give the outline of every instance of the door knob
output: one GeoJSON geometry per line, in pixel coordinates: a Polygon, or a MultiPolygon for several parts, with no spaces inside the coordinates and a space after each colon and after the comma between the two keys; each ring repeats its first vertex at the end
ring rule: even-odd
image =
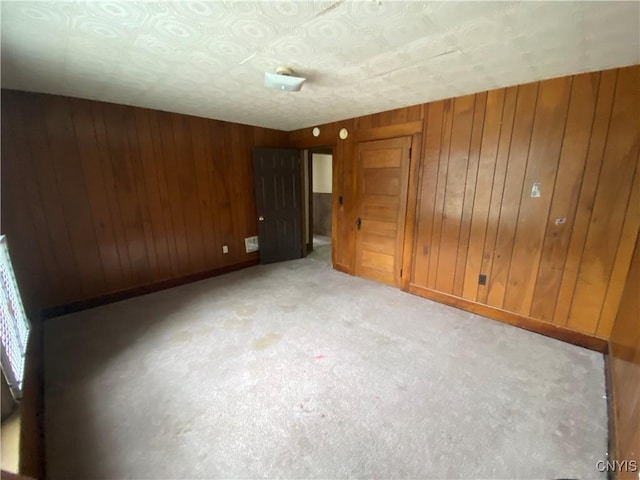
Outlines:
{"type": "Polygon", "coordinates": [[[263,216],[259,216],[258,220],[261,222],[264,221],[264,217],[263,216]]]}
{"type": "Polygon", "coordinates": [[[358,217],[355,222],[358,230],[360,230],[361,229],[362,221],[360,217],[358,217]]]}

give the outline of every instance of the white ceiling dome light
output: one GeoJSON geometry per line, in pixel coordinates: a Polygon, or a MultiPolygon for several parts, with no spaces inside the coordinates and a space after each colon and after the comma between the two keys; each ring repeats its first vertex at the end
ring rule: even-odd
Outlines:
{"type": "Polygon", "coordinates": [[[304,82],[307,78],[294,76],[292,69],[281,66],[276,69],[276,73],[265,72],[265,79],[264,83],[265,87],[287,91],[300,91],[304,82]]]}

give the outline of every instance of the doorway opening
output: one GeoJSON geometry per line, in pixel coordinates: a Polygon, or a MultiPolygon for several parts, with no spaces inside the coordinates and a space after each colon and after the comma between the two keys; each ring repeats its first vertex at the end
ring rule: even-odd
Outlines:
{"type": "Polygon", "coordinates": [[[311,258],[324,263],[331,267],[332,208],[333,182],[333,152],[331,147],[307,149],[303,153],[303,185],[305,204],[304,220],[305,254],[311,258]]]}

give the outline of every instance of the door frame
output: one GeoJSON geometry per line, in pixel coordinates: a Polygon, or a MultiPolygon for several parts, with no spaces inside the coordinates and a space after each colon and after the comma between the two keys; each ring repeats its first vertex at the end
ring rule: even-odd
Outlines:
{"type": "MultiPolygon", "coordinates": [[[[409,213],[416,210],[416,203],[417,185],[414,185],[418,178],[418,170],[421,166],[422,152],[422,133],[426,119],[426,115],[424,119],[380,127],[373,127],[354,131],[351,151],[354,161],[352,189],[356,206],[359,201],[357,197],[358,175],[358,168],[355,164],[360,143],[369,141],[384,140],[400,137],[410,136],[412,140],[410,152],[406,207],[401,257],[400,256],[402,274],[399,288],[406,291],[408,287],[408,279],[410,275],[410,269],[412,258],[412,236],[415,229],[415,218],[409,213]]],[[[356,246],[355,237],[349,255],[350,261],[348,273],[355,275],[356,246]]],[[[353,211],[353,218],[348,221],[354,222],[357,217],[357,207],[353,211]]]]}
{"type": "MultiPolygon", "coordinates": [[[[309,243],[303,247],[305,247],[305,256],[313,251],[313,167],[313,154],[327,154],[332,156],[332,190],[331,195],[332,203],[332,219],[333,217],[334,180],[335,170],[334,147],[330,145],[325,146],[311,147],[302,150],[307,152],[308,172],[309,197],[308,206],[309,216],[308,229],[309,243]]],[[[332,221],[332,239],[334,229],[332,221]]],[[[302,182],[306,181],[303,177],[302,182]]]]}
{"type": "MultiPolygon", "coordinates": [[[[415,163],[413,153],[417,135],[401,135],[382,139],[362,140],[357,143],[355,150],[356,155],[354,157],[356,163],[354,173],[356,179],[355,192],[355,200],[354,211],[355,217],[362,217],[362,208],[363,196],[361,191],[363,166],[360,161],[361,146],[368,143],[408,139],[408,146],[409,150],[406,167],[401,167],[400,190],[398,194],[401,210],[398,215],[397,220],[399,230],[396,234],[394,279],[395,287],[402,288],[403,283],[404,263],[405,265],[404,256],[406,240],[406,224],[408,211],[409,187],[411,178],[412,166],[415,163]]],[[[358,270],[358,249],[361,239],[356,229],[356,235],[353,252],[354,261],[353,274],[357,276],[361,276],[358,270]]]]}

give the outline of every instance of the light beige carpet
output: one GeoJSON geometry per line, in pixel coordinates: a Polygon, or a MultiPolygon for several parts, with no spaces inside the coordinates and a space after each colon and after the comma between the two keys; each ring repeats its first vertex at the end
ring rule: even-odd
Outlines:
{"type": "Polygon", "coordinates": [[[606,456],[607,423],[602,355],[419,298],[388,287],[333,271],[320,262],[305,259],[254,268],[45,322],[47,471],[50,479],[293,478],[605,478],[594,466],[606,456]]]}

